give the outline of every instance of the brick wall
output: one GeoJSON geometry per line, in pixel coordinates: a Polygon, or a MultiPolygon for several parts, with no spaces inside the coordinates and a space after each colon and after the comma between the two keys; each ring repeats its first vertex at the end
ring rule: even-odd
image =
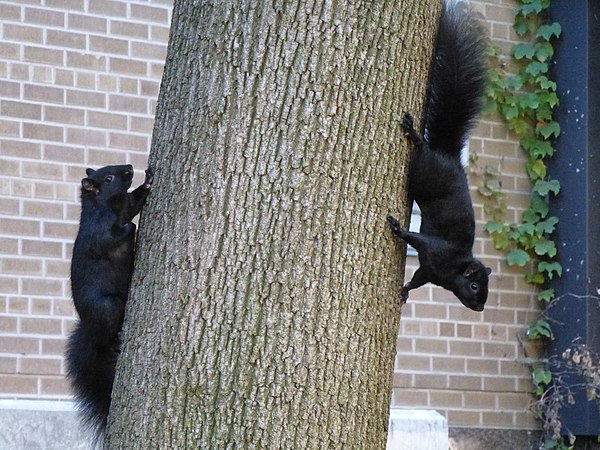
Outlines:
{"type": "Polygon", "coordinates": [[[86,168],[131,162],[139,171],[134,182],[141,182],[149,148],[155,107],[168,37],[171,2],[166,0],[134,1],[73,0],[17,1],[3,0],[0,6],[0,398],[70,398],[64,376],[63,352],[65,338],[72,326],[75,315],[71,305],[69,278],[70,257],[79,217],[79,184],[86,168]]]}
{"type": "MultiPolygon", "coordinates": [[[[450,292],[428,285],[412,292],[409,301],[403,308],[397,347],[398,351],[393,386],[392,405],[400,407],[433,408],[447,416],[450,427],[466,427],[530,429],[539,428],[529,410],[532,388],[529,369],[518,362],[524,355],[519,339],[527,324],[537,316],[537,306],[532,289],[523,282],[521,272],[505,266],[503,256],[494,249],[491,241],[483,231],[486,220],[483,211],[482,197],[476,193],[477,183],[481,181],[471,176],[472,194],[476,215],[478,236],[475,245],[475,253],[494,271],[490,281],[490,292],[484,313],[469,311],[450,292]]],[[[524,157],[516,141],[501,122],[490,117],[484,117],[470,140],[469,151],[479,156],[478,165],[500,168],[503,191],[508,194],[509,220],[517,220],[528,203],[529,182],[524,167],[524,157]]],[[[476,10],[484,14],[491,37],[507,54],[516,38],[511,27],[515,12],[512,2],[488,0],[472,2],[476,10]]],[[[418,266],[417,257],[407,257],[407,280],[418,266]]]]}
{"type": "MultiPolygon", "coordinates": [[[[28,2],[3,0],[0,9],[0,398],[70,399],[64,378],[63,345],[75,317],[70,298],[69,273],[71,246],[77,230],[79,182],[86,167],[131,162],[138,171],[134,184],[142,181],[149,146],[154,112],[168,36],[170,1],[32,0],[28,2]]],[[[516,336],[535,315],[536,306],[529,288],[522,283],[519,273],[507,268],[483,233],[476,243],[476,251],[493,270],[490,298],[484,314],[468,311],[448,292],[429,286],[414,291],[408,304],[403,308],[392,400],[394,406],[434,408],[448,416],[450,426],[529,428],[536,426],[526,409],[531,388],[528,370],[517,362],[522,352],[516,336]]],[[[503,165],[502,185],[509,194],[512,215],[525,206],[528,184],[522,166],[521,151],[500,123],[485,120],[471,141],[471,151],[480,155],[480,164],[503,165]]],[[[493,38],[509,48],[513,10],[502,0],[475,1],[487,18],[493,38]]],[[[485,220],[480,202],[476,206],[479,232],[485,220]]],[[[414,271],[416,260],[409,257],[408,264],[414,271]]]]}

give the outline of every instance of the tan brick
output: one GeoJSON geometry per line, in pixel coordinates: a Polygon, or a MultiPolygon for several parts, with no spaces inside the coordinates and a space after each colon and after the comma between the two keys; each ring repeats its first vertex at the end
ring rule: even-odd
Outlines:
{"type": "Polygon", "coordinates": [[[107,104],[106,94],[94,92],[89,92],[74,90],[68,90],[66,93],[66,101],[67,105],[74,106],[80,106],[88,108],[94,108],[105,109],[107,104]]]}
{"type": "Polygon", "coordinates": [[[499,361],[495,359],[466,359],[467,367],[467,373],[474,374],[500,374],[499,361]]]}
{"type": "Polygon", "coordinates": [[[413,354],[396,354],[396,360],[395,367],[404,371],[419,371],[419,372],[431,370],[431,357],[413,354]]]}
{"type": "Polygon", "coordinates": [[[449,357],[434,356],[432,359],[432,366],[433,372],[440,373],[465,373],[465,362],[464,358],[449,357]]]}
{"type": "Polygon", "coordinates": [[[52,87],[26,84],[24,86],[24,98],[27,100],[46,103],[53,103],[62,104],[65,99],[65,91],[61,88],[56,88],[52,87]]]}
{"type": "Polygon", "coordinates": [[[41,44],[43,41],[43,29],[29,26],[6,23],[3,28],[5,40],[15,40],[13,41],[32,43],[41,44]]]}
{"type": "Polygon", "coordinates": [[[481,423],[481,418],[479,412],[469,411],[455,410],[449,409],[447,413],[448,425],[453,426],[478,427],[481,423]]]}
{"type": "Polygon", "coordinates": [[[58,242],[52,242],[41,240],[32,240],[24,239],[22,242],[22,249],[23,255],[28,256],[43,256],[56,258],[60,258],[62,255],[62,243],[58,242]]]}
{"type": "Polygon", "coordinates": [[[0,222],[0,233],[3,234],[23,236],[39,236],[40,232],[40,224],[38,221],[17,219],[7,218],[3,218],[0,222]]]}
{"type": "Polygon", "coordinates": [[[15,375],[17,376],[7,375],[2,375],[2,389],[3,393],[8,394],[37,394],[37,378],[31,376],[15,375]]]}
{"type": "Polygon", "coordinates": [[[71,223],[45,221],[43,228],[43,237],[48,238],[63,239],[72,240],[76,235],[79,225],[71,223]]]}
{"type": "Polygon", "coordinates": [[[57,358],[22,357],[19,361],[19,369],[20,373],[28,375],[37,375],[60,374],[61,363],[61,359],[57,358]]]}
{"type": "Polygon", "coordinates": [[[465,391],[474,390],[478,391],[482,389],[482,381],[481,377],[477,376],[471,376],[462,374],[460,375],[449,375],[448,387],[453,390],[460,390],[465,391]]]}
{"type": "MultiPolygon", "coordinates": [[[[51,335],[61,335],[62,326],[61,325],[61,320],[48,317],[49,318],[38,318],[22,317],[20,320],[21,333],[26,334],[51,335]]],[[[45,295],[52,295],[52,291],[48,291],[45,295]]],[[[34,280],[39,282],[41,280],[34,280]]]]}
{"type": "Polygon", "coordinates": [[[19,245],[19,240],[15,238],[5,237],[0,237],[0,254],[10,255],[11,254],[15,255],[18,251],[19,245]]]}
{"type": "Polygon", "coordinates": [[[25,178],[30,178],[38,180],[56,180],[58,181],[63,179],[63,168],[61,165],[42,162],[29,162],[23,163],[22,170],[22,176],[25,178]]]}
{"type": "Polygon", "coordinates": [[[146,152],[149,148],[150,144],[149,137],[145,136],[139,136],[131,134],[116,133],[114,132],[109,134],[109,147],[115,149],[138,150],[146,152]]]}
{"type": "Polygon", "coordinates": [[[0,316],[0,329],[3,334],[17,334],[17,316],[0,316]]]}
{"type": "Polygon", "coordinates": [[[85,0],[45,0],[45,5],[59,9],[71,11],[75,10],[78,11],[83,11],[85,8],[85,0]]]}
{"type": "Polygon", "coordinates": [[[156,7],[138,4],[131,4],[131,17],[137,19],[141,19],[145,22],[155,22],[163,24],[167,24],[169,17],[169,10],[163,7],[156,7]]]}
{"type": "Polygon", "coordinates": [[[94,0],[90,2],[89,8],[89,12],[97,14],[101,16],[110,16],[125,17],[127,13],[127,4],[124,2],[113,1],[107,0],[94,0]]]}
{"type": "Polygon", "coordinates": [[[149,37],[149,26],[145,24],[141,23],[135,23],[128,21],[120,21],[115,19],[110,21],[110,35],[119,35],[137,38],[146,39],[149,37]]]}
{"type": "Polygon", "coordinates": [[[22,294],[27,295],[54,296],[63,295],[62,282],[58,280],[39,278],[23,278],[21,282],[22,284],[22,294]]]}
{"type": "Polygon", "coordinates": [[[100,33],[105,33],[107,30],[108,20],[104,18],[74,13],[68,13],[68,18],[69,28],[74,29],[85,31],[95,32],[100,33]]]}
{"type": "Polygon", "coordinates": [[[65,130],[67,131],[66,138],[66,143],[74,145],[89,146],[96,146],[105,147],[107,144],[107,136],[106,132],[85,128],[82,129],[78,128],[72,128],[65,130]]]}
{"type": "Polygon", "coordinates": [[[126,130],[128,125],[128,116],[124,114],[110,113],[101,112],[93,111],[89,111],[87,116],[88,118],[87,125],[96,128],[101,128],[115,130],[126,130]]]}
{"type": "Polygon", "coordinates": [[[9,20],[15,21],[20,20],[21,16],[21,7],[17,5],[6,4],[2,4],[2,8],[0,8],[0,20],[6,21],[9,20]]]}
{"type": "Polygon", "coordinates": [[[433,374],[417,373],[414,377],[414,388],[435,389],[441,389],[448,388],[448,376],[440,374],[433,374]]]}
{"type": "Polygon", "coordinates": [[[85,111],[81,109],[65,107],[51,106],[44,106],[44,120],[48,122],[52,122],[64,124],[77,125],[84,125],[85,121],[85,111]]]}
{"type": "Polygon", "coordinates": [[[55,84],[61,86],[70,87],[74,86],[74,72],[70,70],[57,69],[55,72],[55,84]]]}
{"type": "Polygon", "coordinates": [[[0,335],[0,353],[3,353],[35,355],[39,354],[40,343],[38,338],[34,338],[21,336],[12,336],[0,335]]]}
{"type": "Polygon", "coordinates": [[[426,318],[447,319],[447,310],[446,306],[436,303],[415,303],[414,308],[415,314],[419,317],[426,318]]]}
{"type": "Polygon", "coordinates": [[[58,27],[64,27],[65,23],[65,15],[63,12],[50,10],[51,9],[40,7],[25,7],[25,23],[37,24],[42,25],[48,25],[58,27]]]}
{"type": "Polygon", "coordinates": [[[2,257],[0,260],[0,266],[4,274],[17,274],[42,275],[42,261],[38,259],[30,259],[14,257],[13,258],[7,257],[2,257]]]}
{"type": "Polygon", "coordinates": [[[30,303],[30,309],[32,314],[37,315],[43,315],[50,316],[52,312],[52,300],[43,298],[33,298],[30,303]]]}
{"type": "Polygon", "coordinates": [[[66,261],[52,260],[48,260],[44,262],[45,268],[45,274],[48,276],[53,277],[68,278],[70,275],[70,262],[66,261]]]}
{"type": "Polygon", "coordinates": [[[53,82],[53,71],[51,67],[45,66],[33,66],[33,74],[31,78],[32,82],[40,83],[49,84],[53,82]]]}
{"type": "Polygon", "coordinates": [[[107,57],[92,54],[88,54],[78,53],[71,51],[67,51],[67,66],[74,68],[78,68],[88,70],[92,70],[102,72],[106,70],[107,64],[107,57]]]}
{"type": "Polygon", "coordinates": [[[71,299],[67,300],[54,300],[54,308],[53,315],[56,316],[74,318],[76,317],[76,315],[72,300],[71,299]]]}
{"type": "Polygon", "coordinates": [[[147,76],[148,70],[146,61],[133,60],[128,58],[127,59],[123,58],[111,57],[109,60],[109,67],[110,71],[117,73],[132,75],[137,76],[147,76]]]}
{"type": "Polygon", "coordinates": [[[428,395],[427,391],[410,389],[411,390],[403,389],[394,389],[392,392],[392,405],[401,405],[407,407],[414,406],[419,407],[428,404],[428,395]]]}
{"type": "Polygon", "coordinates": [[[125,56],[129,54],[129,41],[124,39],[112,38],[113,37],[93,35],[90,38],[90,51],[111,55],[121,55],[125,56]]]}
{"type": "Polygon", "coordinates": [[[49,395],[53,396],[62,395],[66,395],[70,394],[69,384],[64,376],[57,376],[55,377],[45,376],[40,378],[40,390],[42,395],[49,395]]]}
{"type": "Polygon", "coordinates": [[[157,81],[140,80],[140,93],[141,95],[153,98],[157,98],[158,96],[160,85],[157,81]]]}
{"type": "Polygon", "coordinates": [[[69,147],[58,145],[46,144],[43,151],[44,159],[51,161],[55,161],[65,163],[83,164],[85,155],[82,148],[74,147],[69,147]]]}
{"type": "Polygon", "coordinates": [[[444,339],[426,339],[422,338],[416,340],[415,345],[415,350],[417,353],[438,354],[448,354],[448,342],[444,339]]]}
{"type": "Polygon", "coordinates": [[[63,127],[46,125],[41,123],[23,123],[23,137],[27,139],[33,139],[38,140],[45,141],[64,142],[64,132],[63,127]]]}
{"type": "Polygon", "coordinates": [[[0,214],[4,214],[16,216],[19,215],[20,206],[20,202],[18,200],[9,198],[0,198],[0,214]]]}
{"type": "Polygon", "coordinates": [[[498,395],[495,393],[484,392],[478,391],[470,391],[468,390],[464,392],[464,406],[466,409],[489,410],[498,410],[497,401],[498,395]]]}
{"type": "Polygon", "coordinates": [[[64,354],[66,346],[66,341],[61,338],[56,339],[41,339],[41,354],[47,356],[56,355],[61,356],[64,354]]]}
{"type": "Polygon", "coordinates": [[[20,59],[21,46],[19,44],[7,42],[0,42],[0,54],[5,55],[3,59],[17,61],[20,59]]]}
{"type": "MultiPolygon", "coordinates": [[[[19,292],[18,280],[13,277],[8,277],[0,274],[0,291],[4,294],[15,294],[19,292]]],[[[0,307],[0,312],[2,309],[0,307]]]]}
{"type": "Polygon", "coordinates": [[[156,44],[152,44],[145,42],[132,42],[131,47],[131,56],[139,59],[164,63],[166,58],[167,49],[166,45],[156,44]]]}
{"type": "Polygon", "coordinates": [[[495,412],[487,411],[483,411],[482,414],[482,425],[485,426],[502,427],[511,428],[515,425],[514,420],[514,412],[504,411],[495,412]]]}
{"type": "Polygon", "coordinates": [[[449,344],[449,354],[455,356],[461,356],[476,357],[483,356],[483,348],[481,342],[465,341],[450,341],[449,344]]]}
{"type": "Polygon", "coordinates": [[[14,356],[0,356],[0,374],[4,375],[5,374],[16,374],[17,370],[17,358],[14,356]]]}
{"type": "MultiPolygon", "coordinates": [[[[20,123],[16,121],[12,120],[4,120],[0,119],[0,135],[7,137],[12,137],[16,138],[20,137],[20,123]]],[[[0,172],[2,172],[2,168],[0,168],[0,172]]]]}
{"type": "Polygon", "coordinates": [[[512,377],[483,377],[483,389],[486,391],[509,392],[516,392],[516,379],[512,377]]]}
{"type": "Polygon", "coordinates": [[[451,391],[446,391],[432,390],[429,394],[430,402],[430,406],[431,406],[437,409],[441,407],[448,408],[461,408],[463,405],[463,398],[464,394],[459,392],[451,391]]]}
{"type": "Polygon", "coordinates": [[[16,101],[2,100],[0,103],[0,113],[4,116],[37,120],[41,119],[42,106],[38,103],[28,103],[21,101],[16,101]]]}
{"type": "Polygon", "coordinates": [[[62,47],[84,51],[86,49],[87,43],[87,38],[85,34],[73,32],[69,32],[64,30],[56,30],[48,29],[46,32],[46,41],[48,45],[64,48],[62,47]]]}
{"type": "Polygon", "coordinates": [[[26,46],[23,51],[24,53],[24,60],[29,62],[38,63],[48,64],[56,66],[60,66],[63,64],[64,56],[64,50],[49,49],[48,47],[42,47],[26,46]]]}

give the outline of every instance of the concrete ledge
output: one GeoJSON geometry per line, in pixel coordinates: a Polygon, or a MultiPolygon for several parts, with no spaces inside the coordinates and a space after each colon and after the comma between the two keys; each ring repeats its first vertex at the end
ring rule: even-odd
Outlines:
{"type": "Polygon", "coordinates": [[[7,450],[37,449],[58,450],[88,450],[92,448],[90,436],[81,430],[73,402],[25,400],[0,400],[0,449],[7,450]]]}
{"type": "Polygon", "coordinates": [[[447,421],[445,417],[433,410],[412,410],[392,408],[390,414],[388,435],[387,450],[405,450],[409,449],[430,450],[448,450],[448,430],[447,421]]]}

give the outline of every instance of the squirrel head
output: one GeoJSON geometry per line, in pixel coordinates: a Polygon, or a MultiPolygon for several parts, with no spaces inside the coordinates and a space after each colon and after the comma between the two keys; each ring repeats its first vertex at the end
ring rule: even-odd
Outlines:
{"type": "Polygon", "coordinates": [[[456,297],[469,309],[480,312],[483,311],[488,295],[488,288],[489,276],[491,273],[491,268],[484,266],[480,261],[473,259],[467,266],[463,272],[457,278],[455,284],[455,288],[452,290],[456,297]]]}
{"type": "Polygon", "coordinates": [[[93,197],[100,201],[107,201],[117,196],[124,195],[131,186],[134,172],[132,165],[118,165],[116,166],[106,166],[96,170],[89,168],[86,171],[87,177],[81,180],[81,188],[82,198],[93,197]]]}

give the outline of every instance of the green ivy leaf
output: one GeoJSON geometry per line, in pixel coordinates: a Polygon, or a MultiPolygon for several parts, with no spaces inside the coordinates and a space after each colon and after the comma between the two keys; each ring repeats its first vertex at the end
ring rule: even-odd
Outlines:
{"type": "Polygon", "coordinates": [[[560,190],[560,182],[557,180],[547,180],[549,181],[541,180],[537,180],[534,185],[533,191],[538,193],[542,196],[545,196],[552,192],[555,196],[560,190]]]}
{"type": "Polygon", "coordinates": [[[517,59],[524,59],[522,58],[532,59],[536,52],[533,44],[529,43],[518,43],[513,48],[513,56],[517,59]]]}
{"type": "Polygon", "coordinates": [[[554,289],[545,289],[547,290],[540,291],[537,295],[537,299],[544,302],[548,303],[549,302],[555,298],[555,293],[554,289]]]}
{"type": "Polygon", "coordinates": [[[532,373],[532,381],[536,387],[536,391],[537,395],[541,395],[544,391],[544,386],[549,384],[552,380],[552,375],[550,371],[544,367],[536,367],[532,373]]]}
{"type": "Polygon", "coordinates": [[[557,86],[555,82],[551,80],[549,80],[546,76],[542,75],[540,75],[535,80],[539,87],[544,90],[555,91],[556,91],[557,86]]]}
{"type": "Polygon", "coordinates": [[[521,249],[516,249],[507,254],[507,261],[508,265],[513,266],[515,265],[523,267],[530,259],[528,253],[521,249]]]}
{"type": "Polygon", "coordinates": [[[536,76],[542,73],[547,73],[548,69],[548,64],[544,62],[536,61],[532,61],[532,62],[528,64],[525,68],[525,72],[532,76],[536,76]]]}
{"type": "Polygon", "coordinates": [[[519,105],[522,108],[538,109],[540,101],[539,100],[539,95],[536,93],[530,93],[520,98],[519,105]]]}
{"type": "Polygon", "coordinates": [[[534,272],[526,274],[525,278],[525,282],[529,284],[540,285],[545,284],[546,280],[543,274],[538,272],[534,272]]]}
{"type": "Polygon", "coordinates": [[[548,122],[550,123],[538,124],[536,127],[536,131],[540,134],[546,139],[549,139],[552,134],[556,139],[560,134],[560,125],[556,122],[548,122]]]}
{"type": "Polygon", "coordinates": [[[554,338],[550,324],[546,320],[542,319],[538,319],[536,322],[529,327],[526,334],[529,340],[534,340],[539,339],[542,337],[553,339],[554,338]]]}
{"type": "Polygon", "coordinates": [[[545,199],[536,194],[531,197],[530,209],[540,216],[540,218],[545,218],[549,212],[549,208],[548,204],[545,199]]]}
{"type": "Polygon", "coordinates": [[[517,35],[522,36],[528,32],[530,27],[529,24],[530,22],[522,15],[518,14],[515,18],[515,22],[514,23],[513,28],[517,34],[517,35]]]}
{"type": "Polygon", "coordinates": [[[538,265],[538,272],[546,272],[548,279],[553,279],[555,273],[557,277],[562,277],[562,266],[557,262],[551,262],[541,261],[538,265]]]}
{"type": "Polygon", "coordinates": [[[548,157],[553,155],[555,151],[550,142],[537,139],[533,138],[525,138],[521,140],[521,146],[529,155],[533,157],[538,158],[548,157]]]}
{"type": "Polygon", "coordinates": [[[551,39],[553,35],[558,38],[562,32],[561,25],[555,22],[551,24],[545,24],[539,27],[536,36],[545,40],[548,41],[551,39]]]}
{"type": "Polygon", "coordinates": [[[546,255],[552,257],[556,256],[556,247],[554,241],[549,240],[545,239],[541,239],[534,243],[534,250],[537,255],[542,256],[546,255]]]}
{"type": "Polygon", "coordinates": [[[535,45],[535,56],[539,62],[545,62],[551,58],[554,54],[554,50],[552,46],[549,42],[543,42],[535,45]]]}
{"type": "Polygon", "coordinates": [[[543,10],[542,3],[541,1],[537,0],[532,0],[532,1],[522,4],[519,8],[519,12],[525,16],[529,14],[533,13],[537,14],[543,10]]]}
{"type": "Polygon", "coordinates": [[[542,221],[536,224],[536,231],[539,233],[547,234],[548,235],[552,233],[555,229],[556,224],[560,221],[559,220],[556,216],[552,216],[543,221],[542,221]]]}
{"type": "Polygon", "coordinates": [[[532,180],[543,179],[546,177],[546,166],[542,159],[530,159],[527,161],[526,168],[529,176],[532,180]]]}

